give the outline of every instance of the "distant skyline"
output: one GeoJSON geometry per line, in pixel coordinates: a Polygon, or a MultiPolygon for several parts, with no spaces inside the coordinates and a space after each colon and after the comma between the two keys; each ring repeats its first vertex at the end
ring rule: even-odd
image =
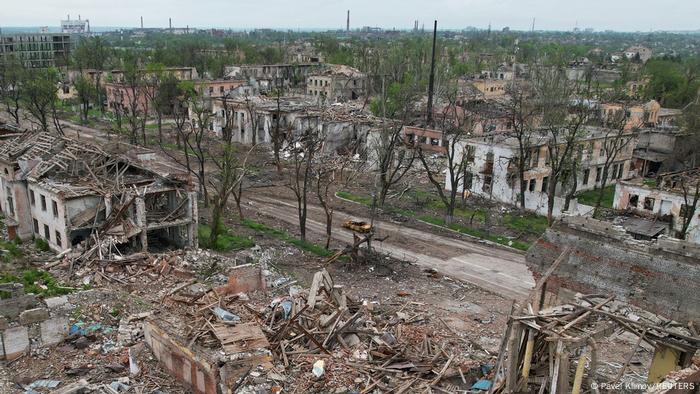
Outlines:
{"type": "Polygon", "coordinates": [[[648,0],[436,0],[352,0],[256,0],[122,0],[118,2],[102,0],[34,0],[29,3],[13,0],[3,0],[0,27],[25,26],[57,26],[69,13],[74,20],[80,15],[94,26],[138,27],[142,15],[144,19],[144,27],[168,27],[168,17],[172,17],[174,27],[249,29],[253,28],[306,29],[344,29],[347,9],[351,11],[350,22],[351,29],[374,25],[386,29],[411,29],[416,19],[429,30],[434,19],[438,19],[438,27],[442,29],[460,29],[470,26],[484,29],[489,25],[498,30],[506,26],[514,30],[530,30],[534,17],[536,30],[571,30],[575,27],[617,31],[682,30],[699,30],[700,0],[668,0],[661,3],[648,0]]]}

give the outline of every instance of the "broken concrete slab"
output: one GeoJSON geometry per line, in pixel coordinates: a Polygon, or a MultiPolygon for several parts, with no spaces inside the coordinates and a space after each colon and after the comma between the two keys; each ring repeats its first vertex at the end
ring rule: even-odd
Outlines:
{"type": "Polygon", "coordinates": [[[13,360],[19,357],[27,351],[29,350],[30,342],[27,328],[22,326],[15,327],[5,330],[3,334],[3,340],[5,352],[5,358],[8,360],[13,360]]]}
{"type": "Polygon", "coordinates": [[[45,300],[46,304],[49,309],[60,308],[66,306],[68,303],[68,297],[66,296],[57,296],[59,297],[54,297],[46,299],[45,300]]]}
{"type": "Polygon", "coordinates": [[[21,295],[13,298],[5,299],[0,300],[0,311],[2,311],[3,315],[9,318],[15,318],[19,316],[22,312],[28,309],[35,307],[38,303],[36,296],[33,294],[28,294],[26,295],[21,295]]]}
{"type": "Polygon", "coordinates": [[[69,322],[67,317],[56,317],[45,321],[40,324],[42,345],[46,346],[56,344],[61,342],[69,332],[69,322]]]}
{"type": "Polygon", "coordinates": [[[29,309],[24,311],[20,313],[20,324],[25,325],[36,323],[49,319],[49,313],[48,309],[44,308],[35,308],[33,309],[29,309]]]}

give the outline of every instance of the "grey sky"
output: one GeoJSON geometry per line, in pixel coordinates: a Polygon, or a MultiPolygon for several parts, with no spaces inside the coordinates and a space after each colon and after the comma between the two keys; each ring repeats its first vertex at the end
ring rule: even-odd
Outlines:
{"type": "Polygon", "coordinates": [[[666,0],[661,2],[648,0],[353,0],[108,0],[0,0],[0,26],[55,26],[70,13],[72,17],[89,18],[93,26],[137,26],[142,15],[146,27],[166,27],[171,16],[174,26],[247,28],[256,27],[267,27],[301,29],[306,28],[340,28],[345,26],[345,11],[351,9],[351,27],[378,26],[385,28],[410,28],[416,18],[428,29],[433,19],[437,19],[441,28],[462,28],[468,26],[487,27],[490,21],[496,30],[508,25],[513,29],[528,29],[536,16],[536,29],[559,30],[571,30],[577,23],[580,28],[591,27],[597,30],[639,31],[658,30],[700,30],[700,0],[666,0]]]}

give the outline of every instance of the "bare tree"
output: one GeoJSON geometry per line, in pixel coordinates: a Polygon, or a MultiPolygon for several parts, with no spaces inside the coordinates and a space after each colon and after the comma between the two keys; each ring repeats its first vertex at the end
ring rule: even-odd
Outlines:
{"type": "Polygon", "coordinates": [[[274,125],[271,137],[272,140],[273,154],[278,174],[282,174],[282,164],[280,154],[282,150],[285,139],[282,122],[281,100],[282,90],[280,86],[275,90],[276,106],[274,125]]]}
{"type": "Polygon", "coordinates": [[[125,110],[123,114],[126,119],[129,126],[129,142],[134,145],[139,143],[139,133],[142,133],[143,144],[146,145],[145,125],[148,114],[148,98],[146,92],[148,88],[145,83],[143,72],[139,68],[137,59],[133,58],[129,58],[125,65],[123,73],[123,81],[120,89],[125,97],[123,98],[125,110]]]}
{"type": "Polygon", "coordinates": [[[315,192],[326,218],[326,237],[325,248],[329,250],[332,234],[332,228],[334,209],[333,189],[338,185],[347,185],[360,173],[360,168],[355,167],[351,155],[338,155],[334,154],[319,156],[313,168],[314,185],[315,192]]]}
{"type": "Polygon", "coordinates": [[[213,142],[209,137],[212,116],[210,98],[203,96],[201,92],[196,91],[191,83],[181,83],[182,94],[178,96],[177,108],[174,113],[176,117],[176,129],[177,137],[181,144],[182,154],[172,152],[160,144],[162,152],[179,164],[197,179],[199,195],[203,198],[205,207],[209,206],[209,197],[206,167],[207,159],[212,156],[208,148],[213,142]],[[184,102],[186,102],[192,115],[189,119],[185,114],[184,102]]]}
{"type": "Polygon", "coordinates": [[[473,119],[463,108],[457,106],[453,96],[447,98],[447,104],[442,110],[437,121],[439,128],[442,133],[443,146],[444,150],[439,156],[444,156],[444,160],[439,160],[437,164],[432,161],[419,142],[416,149],[420,160],[431,183],[435,188],[445,208],[445,222],[450,225],[453,221],[458,189],[464,180],[467,162],[464,141],[473,130],[473,119]],[[445,173],[450,191],[445,190],[445,173]]]}
{"type": "Polygon", "coordinates": [[[507,132],[507,136],[512,137],[517,142],[517,151],[514,159],[519,183],[519,194],[518,196],[520,207],[525,210],[526,187],[525,174],[530,165],[533,140],[533,136],[535,133],[535,125],[538,114],[538,110],[533,101],[533,94],[529,87],[521,83],[509,85],[508,92],[509,99],[507,105],[507,114],[512,129],[507,132]]]}
{"type": "Polygon", "coordinates": [[[627,106],[623,107],[606,115],[603,120],[603,136],[601,144],[600,154],[605,157],[602,167],[602,171],[600,185],[593,215],[595,217],[599,216],[602,201],[609,178],[616,179],[623,173],[624,163],[616,163],[618,155],[625,149],[629,147],[633,138],[633,133],[637,129],[637,125],[631,124],[628,116],[627,106]],[[613,168],[613,163],[623,167],[613,168]],[[618,172],[611,174],[611,167],[618,172]]]}
{"type": "Polygon", "coordinates": [[[323,146],[324,138],[323,134],[319,129],[318,125],[309,124],[309,126],[301,133],[293,137],[290,143],[287,147],[287,151],[291,164],[290,179],[287,185],[293,192],[296,198],[300,231],[300,237],[302,241],[306,241],[306,230],[307,208],[308,194],[313,183],[313,174],[314,160],[318,152],[320,152],[323,146]]]}
{"type": "Polygon", "coordinates": [[[547,140],[547,160],[550,170],[546,187],[547,199],[547,217],[549,226],[553,224],[553,212],[555,203],[557,187],[561,185],[561,181],[572,171],[572,161],[575,157],[577,144],[592,113],[592,109],[588,100],[589,96],[585,88],[576,83],[569,83],[562,68],[554,67],[540,69],[533,77],[537,93],[537,104],[542,112],[542,132],[547,140]]]}

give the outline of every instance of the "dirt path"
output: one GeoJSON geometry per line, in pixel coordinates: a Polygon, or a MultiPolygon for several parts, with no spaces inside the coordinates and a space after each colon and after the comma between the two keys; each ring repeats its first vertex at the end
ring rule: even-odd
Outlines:
{"type": "MultiPolygon", "coordinates": [[[[524,255],[519,253],[471,241],[455,239],[418,230],[384,221],[374,221],[379,237],[390,236],[383,242],[374,243],[378,250],[401,259],[407,259],[427,268],[434,268],[446,275],[472,283],[508,298],[521,298],[527,295],[534,284],[532,276],[524,264],[524,255]]],[[[298,222],[295,202],[257,195],[250,197],[251,207],[264,214],[294,225],[298,222]]],[[[321,207],[309,205],[309,216],[306,230],[322,237],[325,233],[325,224],[321,207]]],[[[333,239],[346,243],[352,243],[352,233],[342,227],[342,220],[354,216],[336,209],[333,239]]],[[[357,218],[363,220],[370,220],[367,218],[357,218]]]]}

